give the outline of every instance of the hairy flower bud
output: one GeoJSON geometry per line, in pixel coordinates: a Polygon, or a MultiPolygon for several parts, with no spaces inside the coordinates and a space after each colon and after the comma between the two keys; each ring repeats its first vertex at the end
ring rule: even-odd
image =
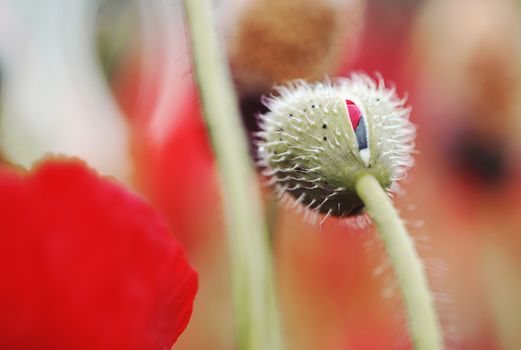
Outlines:
{"type": "Polygon", "coordinates": [[[386,87],[382,78],[377,82],[363,74],[354,74],[349,78],[339,78],[313,84],[297,81],[275,88],[278,94],[266,98],[264,102],[270,111],[261,116],[261,128],[259,146],[259,165],[266,169],[262,173],[270,178],[269,183],[275,185],[280,195],[288,193],[295,199],[295,203],[322,214],[342,217],[355,215],[361,212],[363,205],[355,190],[355,181],[362,173],[371,173],[387,191],[393,183],[405,177],[407,171],[413,164],[414,141],[416,131],[414,126],[409,120],[410,108],[404,106],[406,99],[398,98],[395,89],[386,87]]]}

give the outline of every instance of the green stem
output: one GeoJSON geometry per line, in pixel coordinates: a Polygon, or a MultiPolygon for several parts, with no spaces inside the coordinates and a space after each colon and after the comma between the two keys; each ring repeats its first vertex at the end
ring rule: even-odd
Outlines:
{"type": "Polygon", "coordinates": [[[234,296],[235,328],[239,348],[245,350],[277,350],[282,348],[272,275],[272,269],[266,229],[263,219],[260,193],[250,157],[247,139],[240,120],[237,100],[234,94],[227,62],[215,27],[214,12],[208,0],[185,0],[185,13],[191,36],[191,46],[196,76],[203,104],[205,117],[219,165],[223,192],[224,207],[226,211],[232,264],[232,280],[234,296]]]}
{"type": "Polygon", "coordinates": [[[356,190],[364,203],[369,214],[376,225],[380,236],[383,241],[389,258],[393,265],[402,292],[408,318],[409,327],[415,350],[438,350],[443,348],[443,340],[432,297],[421,260],[416,251],[412,240],[391,201],[378,182],[372,175],[364,174],[356,181],[356,190]]]}

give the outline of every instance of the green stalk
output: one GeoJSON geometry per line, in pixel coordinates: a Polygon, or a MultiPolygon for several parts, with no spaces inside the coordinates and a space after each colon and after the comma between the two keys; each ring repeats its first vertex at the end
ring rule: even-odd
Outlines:
{"type": "Polygon", "coordinates": [[[203,104],[205,117],[219,165],[223,194],[224,206],[227,218],[232,269],[232,281],[234,296],[235,331],[239,348],[245,350],[277,350],[282,348],[279,321],[275,298],[270,254],[266,228],[263,218],[260,193],[250,157],[247,139],[239,115],[238,104],[233,91],[228,64],[216,29],[212,6],[208,0],[187,0],[183,3],[191,37],[191,46],[194,63],[194,68],[203,104]]]}
{"type": "Polygon", "coordinates": [[[421,260],[416,251],[412,240],[391,201],[376,179],[371,174],[364,174],[356,181],[356,190],[366,207],[368,213],[376,225],[387,252],[389,258],[394,267],[397,278],[402,292],[408,318],[408,323],[415,350],[439,350],[443,348],[443,340],[432,297],[421,260]]]}

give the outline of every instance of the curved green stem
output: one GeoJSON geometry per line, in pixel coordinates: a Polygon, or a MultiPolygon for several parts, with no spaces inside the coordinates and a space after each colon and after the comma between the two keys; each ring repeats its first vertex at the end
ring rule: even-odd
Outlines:
{"type": "Polygon", "coordinates": [[[261,199],[256,178],[248,151],[247,139],[239,115],[238,105],[233,90],[228,66],[216,29],[210,2],[206,0],[186,0],[184,4],[186,17],[191,35],[191,46],[196,76],[203,104],[206,121],[217,157],[222,182],[224,206],[227,215],[232,269],[232,280],[234,296],[235,328],[239,348],[245,350],[277,350],[282,348],[279,327],[279,322],[275,299],[270,255],[266,229],[261,208],[261,199]]]}
{"type": "Polygon", "coordinates": [[[439,323],[435,310],[432,295],[430,291],[422,263],[416,251],[412,240],[391,201],[376,179],[371,174],[364,174],[356,181],[356,190],[364,203],[369,214],[376,225],[380,236],[383,241],[389,258],[394,267],[397,278],[402,292],[408,318],[409,327],[415,350],[439,350],[443,348],[443,340],[439,323]]]}

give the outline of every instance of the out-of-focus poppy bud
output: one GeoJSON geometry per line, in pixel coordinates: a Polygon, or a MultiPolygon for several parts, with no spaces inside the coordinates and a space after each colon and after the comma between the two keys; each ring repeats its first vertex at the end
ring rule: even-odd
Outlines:
{"type": "Polygon", "coordinates": [[[232,72],[238,87],[242,95],[247,95],[263,93],[269,90],[273,84],[299,78],[309,80],[321,79],[327,74],[332,74],[346,58],[346,54],[352,55],[355,42],[363,21],[363,4],[360,0],[344,2],[329,0],[312,1],[294,0],[254,0],[246,2],[228,18],[224,18],[227,35],[232,72]]]}
{"type": "Polygon", "coordinates": [[[515,2],[479,0],[470,4],[466,1],[437,0],[429,2],[422,10],[416,25],[416,32],[412,48],[414,64],[418,72],[415,105],[419,106],[422,125],[427,126],[426,131],[434,135],[431,139],[439,143],[431,148],[447,151],[445,159],[449,160],[452,167],[485,182],[502,180],[508,172],[510,159],[509,153],[518,142],[517,132],[518,97],[521,92],[521,77],[519,67],[521,60],[519,13],[515,2]]]}

